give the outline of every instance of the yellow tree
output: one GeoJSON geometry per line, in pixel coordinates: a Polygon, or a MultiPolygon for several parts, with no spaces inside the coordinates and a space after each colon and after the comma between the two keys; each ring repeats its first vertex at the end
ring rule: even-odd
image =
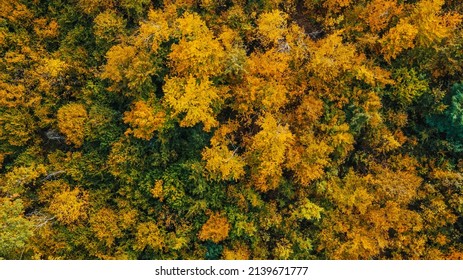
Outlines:
{"type": "Polygon", "coordinates": [[[263,44],[267,46],[270,45],[277,45],[283,40],[284,40],[287,33],[287,23],[288,15],[284,14],[279,10],[273,10],[273,11],[261,14],[257,22],[257,32],[260,39],[263,44]]]}
{"type": "Polygon", "coordinates": [[[362,13],[361,17],[364,18],[372,33],[375,34],[385,29],[393,18],[401,14],[403,10],[403,6],[399,4],[394,0],[373,0],[365,6],[364,13],[362,13]]]}
{"type": "Polygon", "coordinates": [[[149,247],[156,251],[161,252],[166,247],[165,240],[165,232],[155,223],[151,221],[147,222],[141,223],[137,226],[136,241],[134,247],[135,250],[141,251],[148,247],[149,247]]]}
{"type": "Polygon", "coordinates": [[[125,23],[121,16],[120,16],[114,11],[110,10],[106,10],[95,17],[94,22],[95,23],[94,28],[94,33],[96,36],[97,41],[101,42],[110,43],[116,41],[121,38],[124,34],[125,23]]]}
{"type": "Polygon", "coordinates": [[[220,108],[221,102],[223,101],[226,88],[218,88],[212,83],[212,78],[220,74],[223,68],[225,55],[224,48],[207,27],[204,21],[196,14],[186,12],[181,18],[179,18],[175,21],[173,34],[180,39],[178,43],[172,45],[172,50],[169,55],[169,60],[172,70],[172,76],[166,80],[166,84],[163,88],[165,94],[164,98],[166,105],[172,108],[173,116],[178,116],[183,113],[185,114],[180,121],[180,126],[193,126],[201,122],[204,124],[204,130],[209,131],[212,127],[216,127],[218,123],[215,117],[216,112],[215,108],[220,108]]]}
{"type": "Polygon", "coordinates": [[[157,75],[161,68],[160,49],[160,45],[171,37],[172,33],[172,24],[169,13],[163,13],[158,10],[150,10],[146,21],[140,23],[140,26],[137,33],[127,37],[119,31],[123,30],[124,24],[123,20],[111,11],[104,12],[95,18],[96,25],[94,31],[98,38],[110,42],[116,38],[111,34],[118,34],[120,43],[111,47],[106,54],[107,61],[101,73],[101,77],[109,80],[113,83],[109,90],[120,91],[125,95],[132,97],[136,96],[142,91],[146,90],[153,91],[154,89],[151,78],[157,75]]]}
{"type": "Polygon", "coordinates": [[[329,165],[330,161],[329,156],[333,150],[325,141],[318,139],[311,134],[308,133],[297,138],[297,143],[289,147],[288,147],[286,167],[290,170],[294,171],[294,178],[296,182],[304,186],[308,186],[312,182],[323,177],[324,173],[324,168],[329,165]]]}
{"type": "Polygon", "coordinates": [[[422,179],[417,176],[413,166],[405,167],[400,167],[396,170],[377,166],[374,173],[362,177],[351,170],[343,180],[338,182],[332,181],[328,191],[334,202],[334,209],[329,211],[323,222],[322,230],[320,234],[321,245],[320,249],[324,249],[328,258],[337,259],[364,259],[393,258],[397,259],[408,258],[416,259],[424,256],[426,240],[420,232],[423,228],[423,220],[417,212],[408,209],[409,205],[415,198],[422,179]]]}
{"type": "Polygon", "coordinates": [[[85,125],[87,121],[88,116],[87,111],[84,105],[77,103],[71,103],[60,108],[57,113],[58,125],[59,131],[66,136],[66,142],[69,144],[74,144],[77,148],[83,145],[85,134],[85,125]]]}
{"type": "Polygon", "coordinates": [[[116,90],[120,87],[126,86],[131,90],[124,93],[126,95],[130,96],[134,95],[133,91],[137,92],[143,85],[151,83],[151,76],[157,72],[158,68],[150,60],[150,54],[144,51],[138,51],[136,47],[122,43],[114,46],[106,53],[107,63],[104,67],[101,77],[112,81],[115,84],[109,88],[112,90],[116,90]]]}
{"type": "Polygon", "coordinates": [[[24,207],[21,199],[12,199],[5,197],[0,197],[0,228],[2,229],[0,233],[0,259],[20,259],[29,239],[33,234],[33,224],[24,217],[24,207]]]}
{"type": "Polygon", "coordinates": [[[191,76],[204,79],[219,74],[223,68],[223,61],[225,54],[223,47],[206,25],[206,24],[197,14],[186,12],[184,15],[176,20],[174,34],[180,41],[172,46],[172,50],[169,56],[171,66],[173,71],[176,75],[186,77],[191,76]]]}
{"type": "Polygon", "coordinates": [[[268,113],[260,119],[257,124],[263,129],[250,139],[250,145],[247,154],[248,161],[252,170],[252,181],[254,186],[260,191],[265,192],[277,188],[282,177],[283,167],[287,157],[289,148],[293,143],[294,137],[287,125],[280,124],[276,118],[268,113]]]}
{"type": "Polygon", "coordinates": [[[23,146],[29,142],[33,138],[35,130],[38,127],[33,117],[28,111],[22,110],[11,109],[2,111],[0,115],[0,140],[13,146],[23,146]]]}
{"type": "Polygon", "coordinates": [[[209,219],[203,225],[198,235],[199,239],[204,241],[206,240],[210,240],[216,243],[220,242],[227,238],[230,229],[230,225],[227,219],[223,214],[219,213],[210,213],[209,219]]]}
{"type": "Polygon", "coordinates": [[[406,19],[400,19],[399,23],[395,27],[391,28],[381,39],[380,42],[382,46],[381,50],[384,55],[384,58],[388,61],[395,58],[404,50],[412,48],[415,46],[415,39],[418,33],[418,29],[413,25],[409,23],[406,19]]]}
{"type": "Polygon", "coordinates": [[[113,210],[109,208],[102,208],[95,213],[91,215],[89,220],[92,230],[97,238],[105,243],[107,247],[112,247],[116,239],[123,236],[121,228],[118,224],[119,217],[117,213],[113,210]]]}
{"type": "Polygon", "coordinates": [[[417,2],[410,16],[410,21],[418,30],[416,40],[418,46],[428,47],[435,43],[439,43],[444,39],[451,37],[462,20],[462,16],[457,13],[444,13],[442,8],[446,0],[424,0],[417,2]]]}
{"type": "Polygon", "coordinates": [[[146,140],[150,140],[153,136],[154,132],[162,128],[162,126],[165,121],[166,114],[160,110],[156,112],[156,110],[143,101],[138,101],[133,104],[131,111],[125,113],[123,118],[124,122],[132,126],[124,133],[127,135],[133,134],[134,137],[146,140]]]}
{"type": "Polygon", "coordinates": [[[251,253],[249,249],[245,244],[238,242],[237,241],[234,245],[229,248],[225,248],[223,251],[223,259],[228,260],[249,260],[251,255],[251,253]]]}
{"type": "Polygon", "coordinates": [[[49,205],[48,209],[56,218],[60,222],[66,225],[83,222],[88,218],[87,210],[88,206],[88,194],[86,191],[79,188],[69,189],[62,192],[55,194],[49,205]]]}
{"type": "Polygon", "coordinates": [[[214,133],[214,135],[210,141],[211,146],[204,149],[202,153],[202,158],[206,163],[206,169],[210,178],[217,180],[236,180],[241,179],[244,175],[244,171],[245,161],[237,152],[238,149],[236,141],[233,140],[233,133],[238,126],[237,123],[222,124],[214,133]],[[234,147],[234,150],[230,150],[229,146],[234,147]]]}
{"type": "Polygon", "coordinates": [[[31,19],[33,16],[32,12],[29,10],[25,4],[20,3],[20,1],[16,0],[11,1],[7,0],[0,0],[0,4],[2,7],[0,14],[1,17],[9,20],[15,23],[18,23],[22,21],[31,19]]]}
{"type": "Polygon", "coordinates": [[[172,116],[176,117],[184,113],[184,115],[180,122],[180,126],[189,127],[201,123],[204,125],[204,130],[209,132],[212,127],[215,127],[219,124],[215,118],[216,113],[213,108],[220,105],[222,98],[221,90],[214,86],[210,80],[206,79],[200,80],[192,76],[186,78],[174,77],[168,79],[164,87],[165,97],[164,95],[164,100],[168,106],[172,108],[172,116]]]}

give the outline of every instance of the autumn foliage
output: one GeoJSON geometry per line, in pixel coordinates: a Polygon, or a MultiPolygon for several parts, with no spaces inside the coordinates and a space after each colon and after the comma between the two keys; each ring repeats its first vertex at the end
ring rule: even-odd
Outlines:
{"type": "Polygon", "coordinates": [[[462,259],[463,251],[463,3],[453,0],[370,0],[206,1],[202,0],[46,1],[0,0],[0,259],[462,259]]]}

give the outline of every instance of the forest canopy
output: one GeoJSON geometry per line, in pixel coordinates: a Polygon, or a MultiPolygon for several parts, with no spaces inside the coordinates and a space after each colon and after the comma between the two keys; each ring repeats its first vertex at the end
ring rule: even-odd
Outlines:
{"type": "Polygon", "coordinates": [[[463,3],[459,0],[113,0],[0,0],[0,259],[463,259],[463,3]]]}

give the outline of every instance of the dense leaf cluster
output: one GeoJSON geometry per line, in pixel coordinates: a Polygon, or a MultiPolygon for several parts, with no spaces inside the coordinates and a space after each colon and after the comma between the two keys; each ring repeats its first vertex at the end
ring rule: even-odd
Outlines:
{"type": "Polygon", "coordinates": [[[0,0],[0,258],[13,259],[463,259],[463,28],[463,3],[458,0],[158,0],[0,0]]]}

